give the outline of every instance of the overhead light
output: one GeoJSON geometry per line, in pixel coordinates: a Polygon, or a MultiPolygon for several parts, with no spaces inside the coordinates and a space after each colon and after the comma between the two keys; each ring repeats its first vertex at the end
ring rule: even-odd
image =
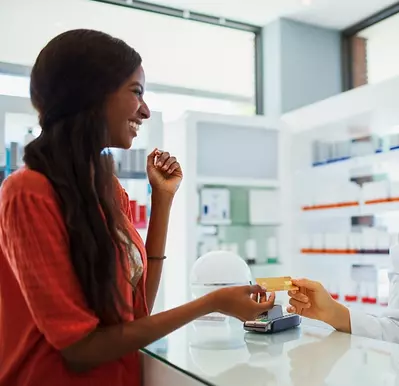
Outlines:
{"type": "Polygon", "coordinates": [[[183,17],[187,19],[190,18],[190,11],[188,10],[184,10],[183,13],[183,17]]]}
{"type": "Polygon", "coordinates": [[[312,0],[301,0],[302,4],[305,6],[310,6],[312,4],[312,0]]]}

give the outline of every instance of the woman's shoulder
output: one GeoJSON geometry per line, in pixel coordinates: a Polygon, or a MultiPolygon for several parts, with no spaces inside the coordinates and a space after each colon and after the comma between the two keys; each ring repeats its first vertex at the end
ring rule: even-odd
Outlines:
{"type": "Polygon", "coordinates": [[[2,184],[0,190],[0,196],[2,201],[17,195],[29,195],[33,194],[37,196],[41,196],[49,198],[54,198],[54,191],[50,182],[45,175],[26,167],[22,167],[6,178],[2,184]]]}

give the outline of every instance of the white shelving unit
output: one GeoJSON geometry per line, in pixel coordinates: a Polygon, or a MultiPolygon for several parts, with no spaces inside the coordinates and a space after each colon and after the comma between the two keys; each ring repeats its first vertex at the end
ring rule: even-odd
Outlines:
{"type": "MultiPolygon", "coordinates": [[[[292,261],[292,275],[309,277],[320,281],[344,294],[350,280],[350,271],[352,264],[371,264],[380,269],[390,269],[390,255],[374,254],[300,254],[301,244],[300,235],[309,232],[325,232],[350,233],[352,228],[351,218],[358,216],[372,216],[380,218],[399,215],[399,202],[393,201],[366,205],[360,193],[358,205],[316,209],[312,208],[315,200],[312,193],[326,189],[328,197],[326,204],[337,204],[345,201],[342,197],[345,183],[348,184],[351,177],[374,175],[385,173],[389,179],[398,179],[399,174],[394,170],[399,168],[399,151],[384,147],[381,152],[312,167],[312,141],[340,141],[372,135],[384,136],[399,132],[399,102],[396,96],[399,89],[399,77],[377,84],[360,87],[284,115],[282,119],[290,128],[293,143],[291,165],[293,190],[297,193],[293,199],[293,242],[295,250],[292,261]],[[310,210],[302,210],[305,205],[311,206],[310,210]]],[[[348,306],[360,308],[367,312],[378,313],[386,308],[381,305],[348,303],[348,306]]],[[[393,216],[391,221],[379,222],[374,226],[391,226],[394,222],[393,216]]],[[[351,196],[348,202],[353,201],[351,196]]]]}
{"type": "MultiPolygon", "coordinates": [[[[237,116],[227,116],[194,112],[187,112],[181,119],[166,126],[164,131],[165,149],[177,156],[183,168],[184,176],[172,209],[167,247],[168,260],[165,266],[165,279],[168,283],[165,289],[166,309],[185,303],[192,298],[189,288],[189,279],[191,268],[198,256],[198,235],[199,215],[198,190],[204,186],[279,189],[280,202],[289,202],[290,178],[284,173],[288,170],[287,159],[283,155],[283,150],[289,148],[289,136],[281,121],[258,116],[251,117],[237,116]]],[[[285,259],[291,252],[290,247],[282,241],[279,245],[279,264],[261,264],[251,267],[255,275],[284,274],[286,268],[285,259]]],[[[287,234],[289,230],[289,216],[282,215],[278,232],[287,234]]],[[[265,226],[271,226],[276,224],[265,224],[265,226]]]]}

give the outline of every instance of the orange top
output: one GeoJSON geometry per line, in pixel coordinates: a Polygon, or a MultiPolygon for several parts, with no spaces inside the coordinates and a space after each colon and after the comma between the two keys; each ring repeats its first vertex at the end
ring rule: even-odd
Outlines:
{"type": "MultiPolygon", "coordinates": [[[[141,381],[138,353],[133,353],[113,362],[102,365],[84,374],[76,374],[69,371],[64,365],[60,350],[67,347],[83,338],[97,326],[99,320],[87,306],[69,258],[67,231],[59,208],[54,190],[48,180],[42,174],[23,168],[6,179],[0,191],[0,386],[87,386],[92,385],[139,386],[141,381]]],[[[130,284],[123,278],[120,289],[129,305],[133,303],[134,315],[126,316],[126,320],[132,320],[148,314],[144,291],[147,267],[146,254],[143,242],[133,225],[129,225],[133,241],[142,257],[144,272],[133,294],[130,284]]],[[[131,220],[129,198],[118,182],[118,191],[125,214],[131,220]]]]}

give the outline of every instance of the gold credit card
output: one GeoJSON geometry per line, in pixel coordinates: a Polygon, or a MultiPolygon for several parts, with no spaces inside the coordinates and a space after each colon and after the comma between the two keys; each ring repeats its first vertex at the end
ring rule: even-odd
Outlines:
{"type": "Polygon", "coordinates": [[[293,290],[297,290],[300,289],[296,286],[292,284],[292,279],[289,275],[285,277],[280,277],[262,278],[258,278],[256,279],[256,283],[266,288],[268,292],[283,291],[293,290]]]}

